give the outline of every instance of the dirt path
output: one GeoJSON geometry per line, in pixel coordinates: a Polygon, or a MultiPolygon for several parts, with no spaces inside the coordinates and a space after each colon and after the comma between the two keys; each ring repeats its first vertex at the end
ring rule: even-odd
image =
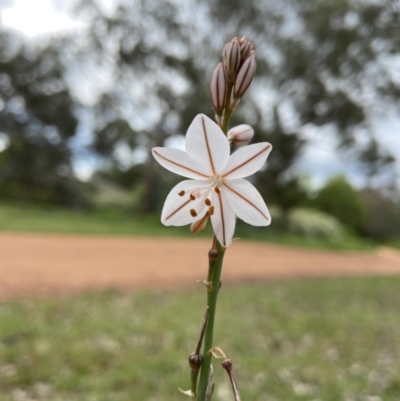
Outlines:
{"type": "MultiPolygon", "coordinates": [[[[200,239],[175,239],[120,237],[96,237],[1,233],[0,238],[0,300],[16,296],[56,294],[91,289],[113,287],[131,289],[187,286],[199,279],[204,279],[207,271],[207,254],[211,241],[200,239]]],[[[400,274],[400,252],[387,248],[383,248],[375,252],[356,253],[323,251],[298,249],[268,244],[237,241],[228,250],[226,254],[222,281],[243,280],[263,280],[275,278],[314,276],[377,275],[400,274]]]]}

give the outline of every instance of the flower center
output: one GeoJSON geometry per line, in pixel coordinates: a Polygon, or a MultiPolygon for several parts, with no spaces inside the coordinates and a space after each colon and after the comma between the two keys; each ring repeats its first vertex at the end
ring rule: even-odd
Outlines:
{"type": "Polygon", "coordinates": [[[223,177],[216,175],[217,176],[210,177],[210,182],[211,180],[212,187],[221,187],[223,183],[223,177]]]}

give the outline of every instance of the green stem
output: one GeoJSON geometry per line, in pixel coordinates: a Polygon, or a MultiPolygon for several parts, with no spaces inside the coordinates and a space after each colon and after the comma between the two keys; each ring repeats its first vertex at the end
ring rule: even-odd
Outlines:
{"type": "MultiPolygon", "coordinates": [[[[218,255],[213,267],[210,260],[210,266],[209,275],[212,274],[211,287],[208,288],[207,295],[207,305],[209,308],[209,315],[204,338],[203,355],[202,353],[203,359],[198,387],[198,401],[205,401],[205,397],[208,383],[211,366],[211,355],[209,352],[213,347],[213,335],[217,301],[220,285],[220,280],[225,249],[219,244],[214,235],[213,248],[217,249],[218,255]]],[[[228,130],[230,117],[233,111],[230,107],[233,85],[228,83],[227,94],[224,111],[224,115],[221,129],[226,134],[228,130]]]]}
{"type": "Polygon", "coordinates": [[[212,277],[212,282],[211,286],[207,292],[207,304],[209,308],[209,316],[204,338],[203,357],[203,361],[200,376],[198,390],[198,401],[204,401],[210,372],[211,360],[211,355],[209,352],[213,345],[213,336],[215,316],[220,283],[220,280],[225,249],[217,242],[216,247],[218,254],[218,256],[214,266],[212,277]]]}
{"type": "Polygon", "coordinates": [[[231,110],[230,105],[231,97],[232,95],[233,85],[228,83],[226,100],[225,104],[223,121],[221,129],[226,134],[228,130],[229,121],[233,110],[231,110]]]}

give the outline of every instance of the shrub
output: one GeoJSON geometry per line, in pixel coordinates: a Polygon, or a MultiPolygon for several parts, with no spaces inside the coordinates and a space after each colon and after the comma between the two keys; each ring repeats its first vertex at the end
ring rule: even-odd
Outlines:
{"type": "Polygon", "coordinates": [[[340,222],[334,217],[325,213],[310,209],[295,208],[290,211],[287,218],[287,225],[288,231],[294,234],[304,236],[310,238],[319,238],[333,240],[341,240],[344,236],[344,231],[340,222]]]}
{"type": "Polygon", "coordinates": [[[361,195],[358,191],[353,188],[343,176],[339,176],[333,178],[327,182],[325,186],[321,189],[314,202],[316,208],[335,217],[347,227],[353,230],[359,230],[366,219],[367,210],[361,195]]]}
{"type": "Polygon", "coordinates": [[[383,195],[380,191],[372,189],[367,189],[363,191],[364,201],[367,207],[367,216],[362,228],[362,233],[377,240],[381,240],[393,237],[400,237],[400,207],[392,200],[387,196],[383,195]]]}

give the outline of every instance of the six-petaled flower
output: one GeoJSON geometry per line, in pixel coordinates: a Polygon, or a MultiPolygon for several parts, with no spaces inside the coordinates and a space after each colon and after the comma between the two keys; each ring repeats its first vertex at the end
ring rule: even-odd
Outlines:
{"type": "Polygon", "coordinates": [[[229,246],[233,237],[236,221],[236,217],[254,226],[266,226],[270,224],[271,218],[266,205],[260,194],[252,184],[243,178],[252,175],[262,167],[272,148],[271,144],[265,142],[244,146],[231,155],[229,142],[219,126],[206,116],[201,114],[195,117],[187,132],[186,139],[186,152],[177,149],[156,147],[152,149],[153,156],[165,168],[179,175],[190,178],[177,184],[168,195],[162,211],[161,221],[165,225],[181,226],[193,223],[203,218],[207,213],[210,217],[215,235],[223,247],[229,246]]]}

